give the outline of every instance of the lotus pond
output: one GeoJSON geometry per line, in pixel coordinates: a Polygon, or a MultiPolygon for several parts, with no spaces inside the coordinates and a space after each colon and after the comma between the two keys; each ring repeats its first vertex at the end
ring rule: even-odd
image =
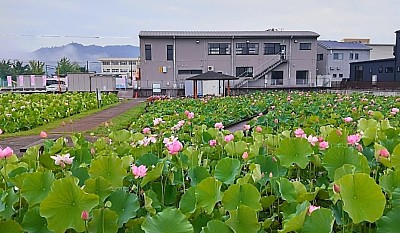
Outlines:
{"type": "Polygon", "coordinates": [[[387,97],[292,92],[269,92],[236,97],[199,99],[179,99],[156,101],[148,105],[141,118],[133,119],[130,129],[111,132],[107,138],[100,138],[94,143],[86,141],[82,135],[76,134],[71,138],[73,146],[68,146],[65,138],[46,141],[43,147],[32,147],[19,159],[7,147],[0,152],[1,177],[0,232],[140,232],[153,233],[216,232],[220,233],[297,232],[397,232],[400,227],[400,130],[398,126],[399,99],[387,97]],[[225,130],[226,125],[255,116],[242,130],[234,132],[225,130]]]}
{"type": "MultiPolygon", "coordinates": [[[[0,129],[5,133],[10,133],[27,130],[42,125],[49,123],[55,120],[64,118],[89,110],[97,108],[98,105],[95,93],[75,93],[53,94],[23,94],[7,93],[0,95],[0,111],[3,115],[0,119],[0,129]]],[[[102,94],[102,106],[110,105],[119,101],[115,94],[102,94]]]]}

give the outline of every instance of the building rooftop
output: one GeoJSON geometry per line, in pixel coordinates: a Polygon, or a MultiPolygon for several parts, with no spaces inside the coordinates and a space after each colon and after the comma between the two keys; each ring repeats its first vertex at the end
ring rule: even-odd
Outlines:
{"type": "Polygon", "coordinates": [[[371,50],[371,48],[361,43],[349,42],[328,41],[327,41],[318,41],[318,45],[326,49],[331,50],[371,50]]]}
{"type": "Polygon", "coordinates": [[[142,31],[139,33],[139,37],[174,37],[172,36],[181,37],[194,37],[198,38],[205,37],[288,37],[292,36],[297,37],[319,37],[319,34],[311,31],[274,31],[266,30],[264,31],[142,31]]]}

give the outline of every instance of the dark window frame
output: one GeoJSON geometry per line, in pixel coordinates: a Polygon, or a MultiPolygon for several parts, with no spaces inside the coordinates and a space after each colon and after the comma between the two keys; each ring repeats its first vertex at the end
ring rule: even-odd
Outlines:
{"type": "Polygon", "coordinates": [[[300,43],[299,48],[299,50],[311,50],[311,43],[300,43]]]}
{"type": "Polygon", "coordinates": [[[145,44],[145,60],[152,60],[152,48],[151,44],[145,44]]]}
{"type": "Polygon", "coordinates": [[[259,43],[236,43],[236,55],[259,55],[259,43]]]}
{"type": "Polygon", "coordinates": [[[264,49],[263,54],[266,55],[275,55],[280,53],[281,51],[281,44],[279,43],[264,43],[264,49]]]}
{"type": "Polygon", "coordinates": [[[355,53],[354,58],[354,60],[359,60],[359,54],[357,53],[355,53]]]}
{"type": "Polygon", "coordinates": [[[393,73],[394,71],[393,67],[385,67],[385,73],[393,73]]]}
{"type": "Polygon", "coordinates": [[[173,49],[173,45],[167,45],[166,48],[167,46],[166,50],[167,48],[166,56],[167,54],[167,60],[169,61],[173,60],[173,53],[174,53],[173,49]]]}
{"type": "Polygon", "coordinates": [[[283,85],[283,71],[272,71],[271,74],[271,85],[283,85]]]}
{"type": "Polygon", "coordinates": [[[322,54],[317,54],[317,61],[322,61],[323,59],[323,55],[325,54],[320,53],[322,54]]]}
{"type": "Polygon", "coordinates": [[[333,53],[333,60],[343,60],[343,53],[333,53]]]}
{"type": "Polygon", "coordinates": [[[349,60],[353,60],[354,56],[354,53],[350,53],[349,56],[349,60]]]}
{"type": "Polygon", "coordinates": [[[191,70],[178,70],[178,75],[188,75],[201,74],[204,72],[200,69],[201,70],[193,69],[191,70]]]}
{"type": "Polygon", "coordinates": [[[231,53],[231,43],[208,43],[208,55],[230,55],[231,53]]]}
{"type": "Polygon", "coordinates": [[[373,72],[373,68],[369,68],[369,74],[372,74],[373,72]]]}
{"type": "Polygon", "coordinates": [[[308,84],[308,80],[309,70],[297,70],[296,73],[296,85],[306,85],[308,84]]]}
{"type": "Polygon", "coordinates": [[[253,77],[253,73],[254,71],[253,67],[236,67],[236,77],[253,77]]]}

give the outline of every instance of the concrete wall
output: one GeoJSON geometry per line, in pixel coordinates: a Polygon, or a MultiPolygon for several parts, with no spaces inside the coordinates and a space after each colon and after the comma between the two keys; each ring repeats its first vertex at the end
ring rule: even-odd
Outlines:
{"type": "MultiPolygon", "coordinates": [[[[276,55],[263,55],[264,49],[264,43],[279,43],[286,46],[286,50],[288,62],[282,64],[274,69],[284,71],[284,82],[283,86],[298,86],[296,83],[296,70],[307,70],[309,73],[309,81],[315,83],[316,75],[316,60],[317,46],[315,37],[307,38],[247,38],[243,39],[239,38],[176,38],[175,41],[171,38],[153,38],[141,37],[140,40],[140,59],[141,84],[145,84],[150,86],[141,86],[141,88],[150,88],[153,82],[161,83],[163,89],[177,89],[184,88],[185,79],[195,74],[178,74],[179,70],[201,70],[203,73],[207,71],[209,67],[213,67],[214,71],[230,75],[236,76],[236,67],[253,67],[254,71],[263,66],[265,62],[276,55]],[[259,48],[258,55],[236,55],[236,43],[247,43],[259,43],[259,48]],[[230,55],[208,55],[208,43],[222,43],[230,43],[230,55]],[[175,45],[175,61],[167,61],[167,45],[175,45]],[[152,45],[152,61],[145,60],[145,45],[152,45]],[[311,43],[311,50],[300,50],[300,43],[311,43]],[[161,67],[165,67],[164,71],[161,67]]],[[[263,87],[265,82],[261,81],[263,87]]]]}
{"type": "Polygon", "coordinates": [[[68,77],[68,90],[71,91],[95,91],[97,87],[99,89],[102,91],[116,91],[116,82],[115,77],[111,76],[98,76],[91,73],[76,73],[72,74],[72,73],[67,75],[68,77]]]}

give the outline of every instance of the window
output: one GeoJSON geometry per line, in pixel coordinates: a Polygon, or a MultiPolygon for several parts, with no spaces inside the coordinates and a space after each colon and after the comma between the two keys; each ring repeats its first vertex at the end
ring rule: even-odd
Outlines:
{"type": "Polygon", "coordinates": [[[103,73],[106,73],[110,72],[110,69],[103,69],[103,73]]]}
{"type": "Polygon", "coordinates": [[[317,54],[317,61],[319,61],[323,60],[323,54],[317,54]]]}
{"type": "Polygon", "coordinates": [[[127,61],[120,61],[120,65],[127,65],[127,61]]]}
{"type": "Polygon", "coordinates": [[[334,53],[333,55],[333,59],[336,60],[343,60],[343,53],[334,53]]]}
{"type": "Polygon", "coordinates": [[[349,60],[353,60],[354,56],[354,54],[352,53],[350,53],[349,60]]]}
{"type": "Polygon", "coordinates": [[[373,72],[373,68],[369,68],[369,74],[372,74],[373,72]]]}
{"type": "Polygon", "coordinates": [[[129,64],[132,65],[136,65],[136,61],[130,61],[129,64]]]}
{"type": "Polygon", "coordinates": [[[300,43],[300,50],[311,50],[311,43],[300,43]]]}
{"type": "Polygon", "coordinates": [[[151,45],[147,44],[146,46],[145,44],[145,60],[152,60],[152,56],[151,45]]]}
{"type": "Polygon", "coordinates": [[[229,55],[230,53],[230,43],[209,43],[208,46],[208,54],[211,55],[229,55]]]}
{"type": "Polygon", "coordinates": [[[259,44],[257,43],[237,43],[236,46],[236,54],[241,55],[258,55],[259,51],[259,44]]]}
{"type": "Polygon", "coordinates": [[[112,72],[115,73],[119,72],[119,69],[112,69],[112,72]]]}
{"type": "Polygon", "coordinates": [[[358,60],[359,58],[359,54],[357,53],[353,54],[355,55],[355,60],[358,60]]]}
{"type": "Polygon", "coordinates": [[[299,85],[303,85],[308,84],[308,78],[307,80],[308,74],[308,70],[298,70],[300,71],[296,71],[296,84],[299,85]]]}
{"type": "Polygon", "coordinates": [[[111,65],[119,65],[119,61],[113,61],[112,60],[111,65]]]}
{"type": "Polygon", "coordinates": [[[355,66],[355,81],[362,81],[363,79],[363,66],[355,66]]]}
{"type": "Polygon", "coordinates": [[[283,85],[283,71],[272,71],[271,76],[271,85],[283,85]]]}
{"type": "Polygon", "coordinates": [[[253,77],[253,67],[236,67],[236,77],[253,77]]]}
{"type": "Polygon", "coordinates": [[[393,73],[393,69],[394,71],[393,67],[386,67],[385,69],[385,73],[393,73]]]}
{"type": "Polygon", "coordinates": [[[173,60],[173,45],[167,45],[167,60],[173,60]]]}
{"type": "Polygon", "coordinates": [[[397,72],[400,72],[400,66],[397,67],[397,72]]]}
{"type": "Polygon", "coordinates": [[[121,73],[128,72],[128,69],[120,69],[120,71],[121,73]]]}
{"type": "Polygon", "coordinates": [[[379,73],[382,73],[383,71],[383,67],[379,67],[378,70],[379,73]]]}
{"type": "Polygon", "coordinates": [[[201,74],[203,73],[202,70],[178,70],[178,75],[186,75],[197,74],[201,74]]]}
{"type": "Polygon", "coordinates": [[[343,74],[339,74],[339,78],[343,78],[343,74]]]}
{"type": "Polygon", "coordinates": [[[337,76],[337,74],[333,74],[333,78],[336,78],[337,76]]]}
{"type": "Polygon", "coordinates": [[[280,44],[278,43],[264,43],[264,55],[270,55],[279,54],[280,52],[280,44]]]}
{"type": "Polygon", "coordinates": [[[110,65],[110,61],[103,61],[102,64],[105,65],[110,65]]]}

